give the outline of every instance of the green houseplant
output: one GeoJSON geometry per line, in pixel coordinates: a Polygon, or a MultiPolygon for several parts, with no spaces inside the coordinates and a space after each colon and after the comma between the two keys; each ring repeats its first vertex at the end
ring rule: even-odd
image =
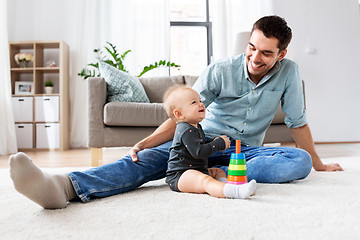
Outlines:
{"type": "Polygon", "coordinates": [[[53,81],[51,80],[47,80],[45,83],[45,87],[53,87],[53,81]]]}
{"type": "MultiPolygon", "coordinates": [[[[105,45],[104,47],[108,55],[104,54],[100,49],[94,49],[93,51],[97,54],[99,59],[103,61],[124,72],[128,72],[125,67],[123,62],[127,54],[131,52],[131,50],[126,50],[123,54],[119,54],[115,46],[109,42],[107,42],[108,47],[105,45]],[[110,54],[110,58],[108,57],[110,54]]],[[[82,71],[77,75],[84,78],[84,80],[90,77],[100,77],[99,68],[99,63],[90,63],[87,68],[82,69],[82,71]]],[[[175,67],[179,68],[181,66],[169,61],[161,60],[159,61],[144,67],[140,74],[136,77],[140,77],[147,72],[153,69],[160,67],[175,67]]]]}
{"type": "Polygon", "coordinates": [[[49,80],[46,81],[44,85],[45,85],[45,94],[52,94],[53,92],[53,81],[49,79],[49,80]]]}

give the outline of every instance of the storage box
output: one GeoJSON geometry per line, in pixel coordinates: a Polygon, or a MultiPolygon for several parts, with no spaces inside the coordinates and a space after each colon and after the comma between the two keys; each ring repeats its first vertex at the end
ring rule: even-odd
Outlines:
{"type": "Polygon", "coordinates": [[[19,149],[22,149],[33,148],[33,124],[15,124],[15,129],[17,140],[17,144],[19,149]]]}
{"type": "Polygon", "coordinates": [[[32,122],[33,120],[33,97],[12,97],[12,101],[13,105],[15,122],[32,122]]]}
{"type": "Polygon", "coordinates": [[[60,140],[60,124],[58,123],[37,123],[36,126],[36,148],[48,148],[52,149],[61,147],[60,146],[59,144],[60,140]]]}
{"type": "Polygon", "coordinates": [[[35,97],[35,121],[38,122],[54,122],[59,121],[59,96],[44,96],[42,97],[35,97]]]}

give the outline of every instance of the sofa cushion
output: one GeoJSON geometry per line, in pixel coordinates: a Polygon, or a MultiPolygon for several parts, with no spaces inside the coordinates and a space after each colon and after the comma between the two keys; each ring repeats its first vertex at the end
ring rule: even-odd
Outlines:
{"type": "Polygon", "coordinates": [[[185,85],[190,86],[188,87],[192,87],[198,78],[198,76],[194,76],[186,75],[184,77],[185,85]]]}
{"type": "Polygon", "coordinates": [[[272,124],[285,124],[284,121],[284,119],[286,115],[282,110],[280,105],[279,105],[276,113],[272,121],[272,124]]]}
{"type": "Polygon", "coordinates": [[[150,101],[150,102],[155,103],[162,103],[163,96],[167,89],[172,86],[178,84],[184,84],[184,80],[183,76],[172,76],[168,77],[167,76],[163,77],[158,77],[140,78],[140,82],[141,82],[150,101]]]}
{"type": "Polygon", "coordinates": [[[104,78],[107,84],[107,101],[112,102],[112,101],[125,102],[149,102],[149,100],[144,89],[144,88],[138,78],[131,75],[126,72],[120,70],[102,61],[99,61],[99,68],[101,76],[104,78]]]}
{"type": "Polygon", "coordinates": [[[110,102],[104,105],[104,121],[105,125],[114,126],[135,126],[150,127],[154,126],[156,127],[162,124],[168,118],[163,108],[163,103],[135,103],[127,102],[129,103],[121,102],[110,102]]]}

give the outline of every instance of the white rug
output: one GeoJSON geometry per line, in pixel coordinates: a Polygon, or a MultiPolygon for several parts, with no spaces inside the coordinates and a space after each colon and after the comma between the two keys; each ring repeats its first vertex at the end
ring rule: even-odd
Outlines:
{"type": "MultiPolygon", "coordinates": [[[[94,200],[86,204],[80,203],[72,203],[64,210],[44,210],[14,190],[7,169],[0,169],[0,239],[228,239],[307,239],[360,239],[360,231],[358,226],[360,221],[360,158],[355,158],[324,159],[324,162],[339,162],[345,170],[344,172],[329,173],[312,171],[308,179],[287,184],[258,184],[256,195],[250,200],[234,200],[213,198],[207,195],[178,193],[171,191],[163,180],[153,182],[131,192],[107,198],[94,200]]],[[[46,169],[52,172],[63,172],[76,170],[72,169],[46,169]]]]}

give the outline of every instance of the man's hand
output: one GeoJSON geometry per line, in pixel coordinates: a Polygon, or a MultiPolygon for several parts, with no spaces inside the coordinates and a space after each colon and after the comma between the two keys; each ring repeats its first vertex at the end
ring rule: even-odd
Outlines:
{"type": "Polygon", "coordinates": [[[307,124],[302,127],[295,128],[291,128],[292,136],[293,136],[295,141],[300,148],[306,150],[311,156],[313,164],[313,168],[317,171],[343,171],[342,167],[337,163],[325,164],[323,163],[317,153],[316,153],[314,144],[308,124],[307,124]]]}
{"type": "Polygon", "coordinates": [[[226,135],[223,135],[219,137],[223,138],[224,142],[225,140],[225,145],[226,145],[224,150],[229,149],[227,148],[231,148],[230,147],[231,142],[226,135]]]}
{"type": "Polygon", "coordinates": [[[142,150],[144,150],[137,144],[135,145],[130,149],[128,154],[129,154],[133,161],[133,162],[137,162],[138,160],[137,153],[142,150]]]}
{"type": "Polygon", "coordinates": [[[168,120],[167,120],[163,123],[149,136],[140,141],[131,148],[128,153],[134,162],[138,161],[137,153],[145,149],[147,149],[152,148],[171,140],[173,138],[176,126],[175,122],[169,118],[168,120]]]}
{"type": "Polygon", "coordinates": [[[328,164],[322,164],[322,166],[316,167],[314,165],[314,169],[317,171],[343,171],[343,168],[337,163],[332,163],[328,164]]]}

